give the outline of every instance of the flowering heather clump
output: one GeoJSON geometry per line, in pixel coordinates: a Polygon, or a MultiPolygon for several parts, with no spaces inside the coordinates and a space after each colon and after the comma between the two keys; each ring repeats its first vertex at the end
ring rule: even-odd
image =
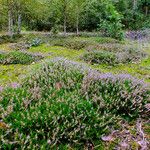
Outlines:
{"type": "Polygon", "coordinates": [[[116,49],[112,49],[115,47],[109,48],[111,49],[108,49],[103,46],[101,48],[103,49],[99,49],[101,47],[97,47],[98,49],[99,50],[91,50],[88,52],[84,53],[82,57],[80,58],[87,62],[98,64],[107,64],[112,65],[122,63],[129,63],[138,62],[143,58],[147,56],[146,53],[143,52],[136,49],[135,47],[125,46],[119,49],[118,50],[116,46],[116,49]],[[104,50],[106,51],[103,51],[104,50]]]}
{"type": "Polygon", "coordinates": [[[128,116],[133,117],[137,116],[144,111],[144,107],[149,97],[149,92],[148,85],[145,84],[142,80],[138,80],[131,76],[132,75],[124,74],[118,75],[106,74],[102,74],[98,73],[96,74],[91,72],[84,78],[82,88],[84,96],[88,99],[90,99],[102,110],[107,110],[113,113],[123,116],[128,116]]]}
{"type": "Polygon", "coordinates": [[[81,150],[85,144],[94,140],[99,141],[102,135],[107,133],[118,121],[119,115],[130,117],[136,116],[142,112],[145,104],[146,104],[148,96],[148,89],[144,82],[133,78],[132,76],[124,74],[122,75],[102,74],[82,64],[67,60],[63,58],[58,58],[51,60],[45,60],[40,67],[27,78],[21,86],[18,86],[18,84],[14,83],[13,88],[8,88],[1,94],[0,101],[1,121],[10,127],[9,128],[0,130],[1,135],[0,145],[0,149],[39,149],[39,147],[45,149],[55,149],[62,145],[77,146],[81,146],[81,150]]]}
{"type": "Polygon", "coordinates": [[[145,33],[142,31],[130,31],[126,33],[126,38],[132,39],[133,40],[137,40],[141,39],[145,37],[145,33]]]}
{"type": "Polygon", "coordinates": [[[101,64],[108,64],[112,65],[116,63],[116,57],[114,53],[105,51],[94,51],[86,53],[80,58],[83,59],[85,61],[94,64],[92,63],[101,64]]]}
{"type": "Polygon", "coordinates": [[[30,54],[21,52],[22,51],[12,51],[12,52],[0,54],[0,64],[29,64],[40,59],[42,58],[38,56],[34,56],[30,54]]]}

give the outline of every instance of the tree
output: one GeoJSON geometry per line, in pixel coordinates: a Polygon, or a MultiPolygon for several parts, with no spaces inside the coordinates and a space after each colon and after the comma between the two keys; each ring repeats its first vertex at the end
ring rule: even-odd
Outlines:
{"type": "Polygon", "coordinates": [[[79,27],[80,17],[82,12],[85,5],[86,0],[73,0],[72,7],[73,11],[74,9],[75,17],[74,21],[75,19],[76,32],[78,36],[79,33],[79,27]]]}

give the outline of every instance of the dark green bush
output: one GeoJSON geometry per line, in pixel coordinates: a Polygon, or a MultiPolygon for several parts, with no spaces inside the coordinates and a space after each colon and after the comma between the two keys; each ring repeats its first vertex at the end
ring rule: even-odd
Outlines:
{"type": "Polygon", "coordinates": [[[4,35],[0,36],[0,44],[8,43],[12,43],[17,42],[18,39],[22,37],[21,35],[15,34],[11,37],[8,35],[4,35]]]}
{"type": "Polygon", "coordinates": [[[14,52],[4,53],[2,54],[1,52],[0,57],[0,64],[29,64],[42,58],[34,56],[33,56],[29,54],[17,51],[12,51],[14,52]]]}
{"type": "Polygon", "coordinates": [[[147,102],[148,104],[148,100],[150,95],[150,90],[149,90],[147,85],[142,80],[138,80],[127,74],[113,75],[108,73],[108,74],[93,73],[91,72],[84,78],[83,83],[83,92],[85,96],[87,99],[91,99],[100,110],[102,111],[109,110],[107,111],[117,114],[115,115],[119,115],[130,118],[134,118],[143,113],[145,109],[144,107],[147,102]]]}
{"type": "Polygon", "coordinates": [[[110,64],[112,65],[116,63],[116,58],[115,54],[110,52],[104,51],[93,51],[91,52],[86,53],[82,56],[81,60],[82,59],[87,62],[91,63],[102,64],[110,64]]]}
{"type": "Polygon", "coordinates": [[[107,8],[106,14],[109,16],[105,17],[103,18],[105,19],[101,19],[101,22],[99,26],[101,31],[103,32],[105,36],[111,37],[119,40],[123,40],[124,39],[123,26],[121,18],[122,20],[122,16],[116,11],[114,6],[110,3],[107,8]]]}
{"type": "Polygon", "coordinates": [[[68,48],[71,49],[79,50],[84,48],[90,44],[90,42],[89,41],[79,40],[64,39],[59,39],[54,41],[53,40],[52,45],[57,46],[63,46],[68,48]]]}

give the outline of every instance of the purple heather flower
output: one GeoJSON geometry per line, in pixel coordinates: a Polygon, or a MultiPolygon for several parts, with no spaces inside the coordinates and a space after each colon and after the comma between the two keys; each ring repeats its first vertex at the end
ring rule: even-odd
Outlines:
{"type": "Polygon", "coordinates": [[[16,88],[20,87],[20,84],[15,82],[13,83],[11,83],[11,87],[16,89],[16,88]]]}
{"type": "Polygon", "coordinates": [[[0,92],[4,91],[3,90],[3,87],[1,85],[0,87],[0,92]]]}

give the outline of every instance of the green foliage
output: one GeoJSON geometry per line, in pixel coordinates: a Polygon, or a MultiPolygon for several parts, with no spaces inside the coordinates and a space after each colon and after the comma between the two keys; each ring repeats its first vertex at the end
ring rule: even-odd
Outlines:
{"type": "Polygon", "coordinates": [[[17,51],[12,51],[14,52],[6,53],[1,53],[0,56],[0,64],[29,64],[39,59],[38,57],[30,55],[30,54],[25,53],[17,51]]]}
{"type": "Polygon", "coordinates": [[[34,38],[36,39],[31,39],[33,40],[29,42],[30,46],[33,47],[31,46],[35,47],[40,46],[42,44],[42,40],[38,38],[34,38]]]}
{"type": "Polygon", "coordinates": [[[148,91],[144,88],[143,83],[135,81],[134,78],[126,78],[126,76],[121,77],[112,75],[102,74],[82,64],[74,62],[61,58],[56,58],[52,60],[47,60],[36,68],[24,82],[18,87],[8,88],[1,92],[1,102],[0,100],[1,108],[1,118],[9,127],[0,129],[1,136],[0,147],[2,149],[16,149],[14,148],[23,149],[39,149],[39,146],[45,149],[53,149],[62,145],[68,145],[72,147],[84,146],[86,142],[97,140],[105,133],[106,134],[109,130],[109,126],[113,127],[119,119],[115,115],[124,115],[125,113],[128,118],[138,114],[139,115],[142,111],[148,95],[148,91]],[[136,99],[138,97],[141,103],[137,103],[136,99]]]}
{"type": "Polygon", "coordinates": [[[114,65],[116,62],[116,58],[115,54],[111,53],[112,52],[102,51],[93,51],[91,52],[86,53],[82,56],[81,60],[82,59],[85,61],[94,64],[92,63],[101,64],[107,64],[114,65]]]}
{"type": "Polygon", "coordinates": [[[90,43],[90,41],[83,40],[79,40],[73,39],[75,40],[67,38],[65,39],[59,39],[52,42],[52,45],[57,46],[63,46],[67,48],[78,50],[82,49],[89,45],[90,43]]]}
{"type": "Polygon", "coordinates": [[[104,35],[110,37],[115,38],[121,40],[124,38],[123,33],[123,24],[121,22],[121,15],[117,12],[113,6],[114,5],[108,5],[108,8],[107,9],[110,14],[108,15],[106,19],[102,19],[101,23],[100,24],[100,28],[104,33],[104,35]]]}
{"type": "Polygon", "coordinates": [[[0,44],[9,43],[14,43],[22,37],[21,35],[15,34],[11,37],[8,35],[1,35],[0,38],[0,44]]]}
{"type": "Polygon", "coordinates": [[[118,115],[124,116],[124,117],[128,118],[132,118],[132,119],[143,113],[145,109],[144,107],[145,105],[148,101],[150,95],[150,90],[147,89],[145,84],[141,81],[137,80],[131,76],[127,74],[122,74],[114,76],[114,75],[107,73],[109,74],[96,74],[90,73],[84,78],[83,85],[83,93],[85,93],[85,98],[93,100],[96,106],[97,104],[99,108],[102,112],[103,111],[107,110],[118,115]]]}

